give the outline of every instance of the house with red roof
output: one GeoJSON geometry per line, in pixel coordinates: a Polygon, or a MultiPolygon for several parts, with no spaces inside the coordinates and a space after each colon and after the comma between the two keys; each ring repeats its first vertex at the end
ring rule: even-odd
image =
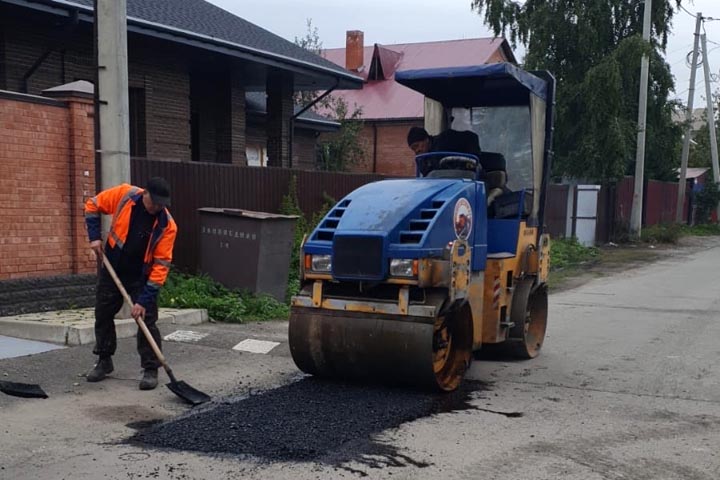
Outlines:
{"type": "Polygon", "coordinates": [[[356,105],[362,108],[362,116],[365,122],[362,139],[366,153],[364,163],[352,166],[355,172],[370,172],[398,176],[414,176],[414,156],[406,142],[407,131],[413,126],[424,126],[424,98],[421,94],[401,85],[394,80],[395,71],[440,67],[467,66],[501,62],[518,63],[507,41],[502,38],[482,38],[389,45],[364,45],[364,33],[360,31],[348,31],[346,37],[346,48],[327,49],[322,53],[325,58],[363,78],[364,84],[361,90],[338,91],[334,94],[341,97],[351,106],[356,105]]]}

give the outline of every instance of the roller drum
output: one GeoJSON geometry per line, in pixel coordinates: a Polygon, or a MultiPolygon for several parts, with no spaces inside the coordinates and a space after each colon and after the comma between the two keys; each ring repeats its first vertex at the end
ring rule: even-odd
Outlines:
{"type": "MultiPolygon", "coordinates": [[[[453,371],[451,380],[447,380],[447,372],[438,373],[438,319],[434,318],[348,312],[300,307],[293,307],[289,324],[289,343],[292,356],[297,366],[304,372],[323,377],[354,379],[393,384],[400,383],[429,389],[452,390],[457,387],[470,360],[470,346],[465,347],[461,353],[463,357],[460,367],[455,363],[454,370],[463,369],[459,376],[453,371]]],[[[471,335],[464,339],[457,338],[454,346],[467,345],[471,335]]]]}

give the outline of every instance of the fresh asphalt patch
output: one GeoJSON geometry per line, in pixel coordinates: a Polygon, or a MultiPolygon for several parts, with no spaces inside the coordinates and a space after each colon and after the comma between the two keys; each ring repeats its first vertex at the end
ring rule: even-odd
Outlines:
{"type": "Polygon", "coordinates": [[[380,433],[417,419],[437,414],[478,408],[470,403],[489,389],[489,385],[475,381],[466,381],[456,392],[445,394],[404,389],[334,382],[310,377],[305,377],[298,381],[269,391],[231,400],[180,418],[149,426],[135,434],[128,442],[138,445],[215,454],[229,454],[244,457],[253,457],[263,461],[320,462],[355,471],[343,465],[357,463],[370,467],[413,465],[417,467],[430,466],[428,462],[415,460],[399,452],[393,447],[374,438],[380,433]]]}

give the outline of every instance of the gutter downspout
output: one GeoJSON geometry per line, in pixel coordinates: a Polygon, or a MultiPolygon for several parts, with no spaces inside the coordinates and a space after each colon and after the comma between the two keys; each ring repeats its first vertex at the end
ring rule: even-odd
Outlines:
{"type": "Polygon", "coordinates": [[[298,111],[298,112],[291,116],[289,120],[288,151],[289,168],[293,168],[293,154],[294,132],[294,121],[302,114],[322,100],[335,90],[339,85],[340,80],[336,77],[334,85],[318,97],[298,111]]]}
{"type": "Polygon", "coordinates": [[[293,119],[297,118],[306,111],[322,100],[336,89],[339,85],[339,79],[335,78],[335,84],[321,95],[298,111],[297,113],[293,115],[293,119]]]}

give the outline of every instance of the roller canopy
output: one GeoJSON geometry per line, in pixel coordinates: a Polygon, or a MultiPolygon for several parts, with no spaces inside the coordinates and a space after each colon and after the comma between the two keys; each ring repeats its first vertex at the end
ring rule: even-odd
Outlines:
{"type": "Polygon", "coordinates": [[[487,65],[409,70],[396,72],[395,80],[399,83],[423,94],[427,97],[442,103],[446,107],[473,107],[503,105],[525,105],[529,103],[529,94],[531,93],[543,100],[547,100],[547,82],[532,74],[522,70],[510,63],[497,63],[487,65]]]}

